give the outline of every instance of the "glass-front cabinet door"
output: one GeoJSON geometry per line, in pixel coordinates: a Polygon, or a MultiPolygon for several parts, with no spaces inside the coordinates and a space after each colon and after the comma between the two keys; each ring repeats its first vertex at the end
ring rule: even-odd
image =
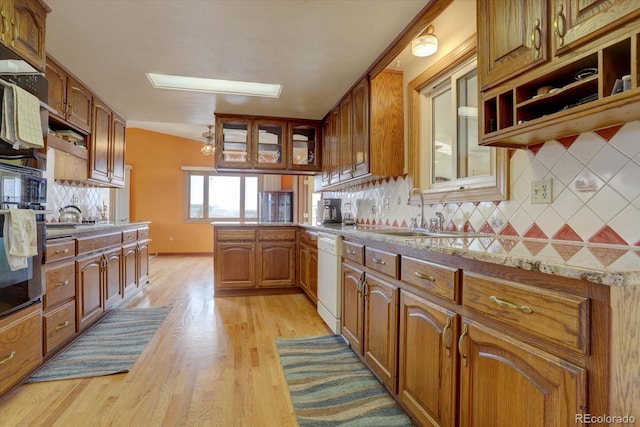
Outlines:
{"type": "Polygon", "coordinates": [[[216,166],[235,169],[242,168],[249,168],[252,166],[250,157],[251,153],[251,121],[247,119],[230,117],[218,117],[216,128],[216,166]]]}
{"type": "Polygon", "coordinates": [[[289,139],[290,145],[289,151],[290,155],[289,164],[290,169],[300,170],[319,171],[320,162],[319,153],[319,140],[320,136],[319,125],[315,123],[299,122],[292,122],[290,126],[290,135],[289,139]]]}
{"type": "Polygon", "coordinates": [[[286,130],[286,122],[277,120],[265,119],[256,119],[254,123],[254,129],[255,141],[253,152],[253,157],[254,167],[258,169],[286,169],[286,159],[287,161],[285,140],[286,130]]]}

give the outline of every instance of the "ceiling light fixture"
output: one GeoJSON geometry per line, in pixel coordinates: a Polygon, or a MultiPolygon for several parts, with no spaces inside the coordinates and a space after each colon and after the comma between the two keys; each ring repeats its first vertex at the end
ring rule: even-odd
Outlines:
{"type": "Polygon", "coordinates": [[[203,146],[200,151],[202,155],[207,156],[211,156],[215,155],[215,146],[213,141],[214,139],[214,134],[212,131],[213,125],[208,125],[208,131],[202,134],[203,138],[205,138],[205,142],[203,146]]]}
{"type": "Polygon", "coordinates": [[[434,33],[434,29],[433,25],[429,25],[421,34],[412,41],[411,46],[411,51],[414,56],[423,57],[429,56],[433,54],[437,51],[438,47],[438,40],[434,33]]]}
{"type": "Polygon", "coordinates": [[[275,98],[279,97],[283,86],[279,84],[274,84],[250,82],[225,80],[171,75],[151,73],[145,73],[155,88],[178,90],[208,92],[218,93],[231,95],[252,96],[275,98]]]}

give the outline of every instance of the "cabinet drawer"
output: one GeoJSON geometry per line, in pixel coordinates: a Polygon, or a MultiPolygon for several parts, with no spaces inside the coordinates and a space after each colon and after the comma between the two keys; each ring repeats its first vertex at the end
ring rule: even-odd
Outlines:
{"type": "Polygon", "coordinates": [[[46,245],[46,249],[45,262],[48,263],[68,258],[74,257],[76,253],[75,248],[76,243],[75,240],[58,241],[54,240],[47,240],[46,245]]]}
{"type": "Polygon", "coordinates": [[[42,363],[42,331],[41,304],[36,304],[0,320],[0,395],[17,383],[30,372],[42,363]]]}
{"type": "Polygon", "coordinates": [[[347,259],[361,265],[364,265],[364,246],[362,245],[346,241],[342,241],[342,255],[344,259],[347,259]]]}
{"type": "Polygon", "coordinates": [[[457,298],[459,286],[460,270],[456,268],[440,265],[418,259],[403,256],[401,260],[401,280],[409,284],[455,302],[457,298]]]}
{"type": "Polygon", "coordinates": [[[44,315],[43,320],[45,339],[45,354],[49,353],[74,335],[75,335],[75,300],[69,302],[57,309],[49,313],[44,315]]]}
{"type": "Polygon", "coordinates": [[[78,255],[113,246],[122,244],[122,235],[121,231],[116,233],[106,234],[97,236],[87,237],[77,237],[77,251],[78,255]]]}
{"type": "Polygon", "coordinates": [[[276,228],[272,229],[258,229],[258,236],[259,240],[278,240],[295,241],[295,229],[281,229],[276,228]]]}
{"type": "Polygon", "coordinates": [[[399,256],[396,254],[368,247],[365,247],[365,266],[388,275],[389,277],[398,278],[398,272],[399,256]]]}
{"type": "Polygon", "coordinates": [[[256,229],[217,229],[217,241],[227,241],[250,240],[255,240],[256,233],[256,229]]]}
{"type": "Polygon", "coordinates": [[[57,266],[53,268],[47,268],[46,275],[46,293],[44,296],[44,308],[47,309],[62,301],[66,300],[75,296],[76,289],[75,284],[75,264],[72,260],[71,262],[57,266]]]}
{"type": "Polygon", "coordinates": [[[570,295],[513,282],[470,273],[465,273],[463,281],[463,305],[524,330],[547,338],[564,346],[578,350],[585,355],[588,347],[588,298],[570,295]]]}
{"type": "Polygon", "coordinates": [[[133,242],[137,240],[138,238],[138,231],[136,230],[128,230],[122,232],[122,241],[124,244],[133,242]]]}
{"type": "Polygon", "coordinates": [[[149,237],[149,228],[145,227],[146,228],[141,228],[137,230],[137,239],[140,240],[147,240],[149,237]]]}

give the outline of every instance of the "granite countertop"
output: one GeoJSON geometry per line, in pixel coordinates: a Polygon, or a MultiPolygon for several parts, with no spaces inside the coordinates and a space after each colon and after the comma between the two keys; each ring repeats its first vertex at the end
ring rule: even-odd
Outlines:
{"type": "Polygon", "coordinates": [[[389,230],[401,230],[390,227],[364,226],[344,226],[340,224],[314,225],[303,223],[223,222],[214,222],[214,226],[298,226],[338,235],[349,236],[399,245],[491,263],[563,277],[586,280],[592,282],[611,286],[632,285],[640,285],[640,247],[611,245],[517,237],[487,234],[446,233],[435,237],[415,237],[395,236],[383,233],[389,230]]]}
{"type": "Polygon", "coordinates": [[[72,236],[85,233],[122,228],[132,227],[149,224],[151,221],[135,221],[131,222],[120,222],[98,223],[89,223],[73,224],[55,223],[45,224],[47,238],[52,238],[72,236]]]}

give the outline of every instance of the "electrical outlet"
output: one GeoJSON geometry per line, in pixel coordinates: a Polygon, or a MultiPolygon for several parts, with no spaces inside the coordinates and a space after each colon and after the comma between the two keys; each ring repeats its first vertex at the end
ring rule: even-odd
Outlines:
{"type": "Polygon", "coordinates": [[[72,197],[72,204],[77,205],[79,203],[79,199],[78,195],[74,194],[72,197]]]}
{"type": "Polygon", "coordinates": [[[547,204],[552,202],[552,179],[548,179],[546,180],[542,180],[532,181],[531,183],[530,202],[533,204],[547,204]]]}

